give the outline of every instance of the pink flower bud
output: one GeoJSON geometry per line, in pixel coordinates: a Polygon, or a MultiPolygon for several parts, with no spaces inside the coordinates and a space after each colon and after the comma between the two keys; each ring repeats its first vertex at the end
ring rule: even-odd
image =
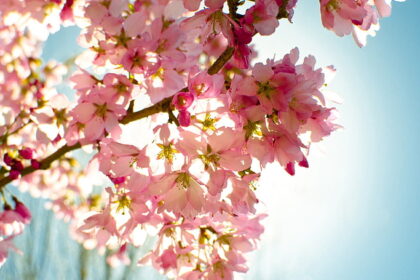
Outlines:
{"type": "Polygon", "coordinates": [[[73,17],[73,12],[72,7],[74,3],[74,0],[66,0],[66,1],[60,14],[60,16],[61,20],[65,21],[66,20],[71,20],[73,17]]]}
{"type": "Polygon", "coordinates": [[[309,164],[305,156],[302,161],[301,159],[300,163],[299,161],[299,166],[306,168],[310,167],[309,166],[309,164]]]}
{"type": "Polygon", "coordinates": [[[125,177],[120,177],[114,178],[110,177],[110,180],[115,184],[121,184],[125,182],[125,177]]]}
{"type": "Polygon", "coordinates": [[[16,199],[15,200],[16,204],[15,206],[15,210],[13,210],[23,218],[23,222],[26,224],[28,224],[30,222],[31,218],[32,217],[30,212],[28,208],[21,202],[16,199]]]}
{"type": "Polygon", "coordinates": [[[293,176],[294,174],[295,176],[295,169],[294,164],[293,162],[289,162],[286,167],[285,169],[289,174],[293,176]]]}
{"type": "Polygon", "coordinates": [[[39,100],[43,98],[44,97],[41,91],[42,90],[37,90],[35,94],[35,97],[39,100]]]}
{"type": "Polygon", "coordinates": [[[3,159],[3,161],[4,161],[6,165],[11,166],[12,166],[12,165],[14,161],[14,159],[10,157],[10,156],[8,153],[4,154],[3,159]]]}
{"type": "Polygon", "coordinates": [[[173,98],[172,103],[176,109],[181,110],[185,110],[190,107],[194,99],[194,96],[189,92],[178,92],[173,98]]]}
{"type": "Polygon", "coordinates": [[[53,143],[56,143],[58,142],[63,138],[58,134],[54,140],[53,138],[53,143]]]}
{"type": "Polygon", "coordinates": [[[24,167],[21,161],[15,160],[13,164],[12,165],[12,169],[14,170],[21,171],[25,168],[24,167]]]}
{"type": "Polygon", "coordinates": [[[32,149],[30,148],[25,148],[20,150],[19,149],[19,154],[22,158],[27,159],[32,159],[33,153],[32,149]]]}
{"type": "Polygon", "coordinates": [[[31,166],[35,169],[40,169],[41,165],[42,164],[38,161],[34,159],[32,159],[31,162],[31,166]]]}
{"type": "Polygon", "coordinates": [[[190,125],[191,121],[191,116],[189,112],[185,110],[183,110],[179,112],[178,119],[181,126],[188,127],[190,125]]]}
{"type": "Polygon", "coordinates": [[[11,170],[9,174],[9,178],[13,180],[17,179],[17,177],[18,179],[20,175],[20,171],[15,170],[11,170]]]}

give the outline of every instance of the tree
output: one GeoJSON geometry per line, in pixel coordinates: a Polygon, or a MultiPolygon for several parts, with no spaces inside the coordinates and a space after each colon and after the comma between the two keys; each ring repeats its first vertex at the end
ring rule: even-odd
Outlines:
{"type": "MultiPolygon", "coordinates": [[[[263,228],[259,222],[265,215],[256,213],[255,206],[258,202],[255,192],[259,176],[267,163],[278,162],[289,175],[294,175],[297,168],[309,168],[307,157],[310,145],[321,140],[340,126],[335,123],[335,109],[323,93],[334,67],[316,68],[314,56],[308,56],[299,64],[299,49],[293,49],[281,59],[252,64],[255,52],[250,44],[255,35],[271,35],[279,25],[279,21],[292,19],[296,1],[267,0],[255,1],[165,1],[26,0],[1,2],[1,113],[3,119],[0,142],[3,162],[0,172],[3,208],[0,219],[0,263],[5,261],[14,236],[20,234],[31,219],[31,213],[18,198],[5,192],[9,182],[49,198],[53,211],[70,221],[78,239],[86,248],[113,249],[115,253],[108,258],[110,264],[129,261],[125,254],[128,245],[141,246],[144,233],[158,235],[153,250],[140,260],[140,264],[148,263],[169,276],[184,279],[231,279],[234,272],[246,272],[244,254],[255,249],[263,228]],[[43,62],[38,58],[43,42],[49,34],[68,24],[77,24],[81,29],[80,44],[87,49],[76,60],[78,69],[69,77],[77,97],[73,103],[56,89],[71,66],[55,62],[43,62]],[[79,167],[80,158],[69,153],[83,148],[93,151],[87,167],[79,167]],[[99,173],[105,177],[106,188],[97,187],[99,173]],[[130,133],[136,133],[136,141],[128,140],[130,133]]],[[[378,27],[378,18],[390,15],[390,1],[320,0],[323,25],[340,36],[352,33],[359,46],[365,45],[367,34],[374,34],[378,27]]]]}

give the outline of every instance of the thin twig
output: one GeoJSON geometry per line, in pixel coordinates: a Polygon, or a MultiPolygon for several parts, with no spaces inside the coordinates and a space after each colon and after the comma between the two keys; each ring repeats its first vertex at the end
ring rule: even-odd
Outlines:
{"type": "Polygon", "coordinates": [[[238,14],[237,16],[237,11],[239,3],[239,0],[228,0],[228,5],[230,17],[235,20],[237,20],[238,14]]]}
{"type": "Polygon", "coordinates": [[[277,19],[288,18],[289,16],[289,14],[286,8],[287,8],[288,2],[290,0],[283,0],[282,4],[279,8],[279,11],[277,15],[277,19]]]}

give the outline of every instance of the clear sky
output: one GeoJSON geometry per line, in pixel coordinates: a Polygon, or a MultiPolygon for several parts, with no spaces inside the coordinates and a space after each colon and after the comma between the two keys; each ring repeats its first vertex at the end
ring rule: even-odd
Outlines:
{"type": "Polygon", "coordinates": [[[394,2],[392,17],[381,20],[381,28],[376,37],[368,39],[368,45],[360,50],[350,37],[340,38],[321,27],[317,1],[300,0],[294,18],[294,24],[282,24],[275,36],[260,39],[256,42],[262,57],[272,57],[274,50],[278,56],[298,45],[302,55],[314,54],[321,66],[333,64],[338,69],[336,77],[331,83],[331,88],[345,100],[338,107],[341,114],[340,122],[345,128],[332,135],[327,142],[310,156],[310,170],[297,170],[297,177],[291,178],[278,172],[267,173],[260,190],[270,215],[266,223],[267,232],[260,251],[256,254],[248,279],[331,280],[420,279],[420,170],[418,160],[420,156],[419,144],[420,128],[420,72],[418,66],[420,62],[420,1],[413,0],[403,3],[394,2]]]}
{"type": "MultiPolygon", "coordinates": [[[[297,45],[302,55],[313,54],[321,67],[333,64],[337,69],[337,75],[330,87],[343,98],[343,104],[338,106],[341,116],[340,122],[345,128],[336,132],[323,144],[317,146],[311,152],[309,170],[298,169],[295,178],[274,167],[266,172],[259,190],[263,209],[267,210],[270,216],[265,222],[266,228],[260,250],[252,255],[249,272],[245,279],[288,280],[420,280],[420,170],[418,162],[420,155],[419,141],[420,135],[420,72],[417,67],[420,62],[420,0],[409,0],[405,3],[394,3],[392,17],[381,20],[381,28],[376,37],[368,39],[368,45],[360,50],[350,37],[339,38],[321,26],[318,0],[300,0],[296,9],[293,25],[283,21],[274,36],[257,39],[256,43],[262,60],[275,54],[279,58],[297,45]]],[[[13,254],[0,271],[0,277],[5,274],[5,279],[20,279],[25,267],[33,266],[37,276],[33,279],[77,279],[79,254],[77,245],[68,239],[65,227],[59,222],[48,219],[37,219],[16,243],[25,253],[25,258],[13,254]],[[34,253],[25,252],[31,247],[34,253]]],[[[74,46],[75,29],[69,29],[50,38],[43,57],[63,60],[69,57],[68,46],[74,46]]],[[[102,265],[104,260],[92,254],[89,259],[92,265],[90,279],[101,279],[107,274],[102,265]]],[[[148,270],[137,270],[132,274],[143,279],[158,279],[148,270]]],[[[39,203],[31,202],[34,211],[48,215],[39,203]]],[[[77,53],[77,47],[70,52],[77,53]]]]}

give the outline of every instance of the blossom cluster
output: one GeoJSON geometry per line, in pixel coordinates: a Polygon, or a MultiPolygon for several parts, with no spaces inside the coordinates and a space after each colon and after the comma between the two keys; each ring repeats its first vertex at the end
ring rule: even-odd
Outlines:
{"type": "MultiPolygon", "coordinates": [[[[48,199],[47,207],[69,223],[72,236],[88,249],[114,250],[108,258],[109,265],[127,264],[131,261],[126,254],[128,246],[142,246],[147,235],[157,236],[154,248],[137,263],[150,264],[163,273],[179,279],[233,279],[234,273],[247,271],[245,253],[254,250],[263,231],[261,221],[266,215],[258,212],[257,188],[260,176],[267,164],[276,163],[290,175],[310,166],[308,157],[311,144],[320,141],[339,127],[336,121],[336,109],[325,93],[333,67],[318,68],[312,55],[300,60],[297,47],[278,60],[269,59],[265,62],[253,63],[256,53],[251,44],[255,35],[270,35],[277,29],[280,19],[292,20],[297,0],[268,0],[246,1],[247,8],[242,14],[238,10],[245,1],[229,0],[21,0],[0,2],[0,135],[0,191],[11,181],[22,190],[48,199]],[[66,66],[54,61],[42,62],[39,57],[43,41],[62,25],[76,24],[82,29],[78,43],[86,50],[75,59],[78,69],[68,78],[76,97],[74,101],[56,90],[63,81],[68,70],[66,66]],[[90,155],[70,155],[71,151],[82,148],[90,155]]],[[[377,21],[376,13],[387,17],[390,3],[386,1],[320,1],[323,25],[342,36],[358,29],[368,32],[377,21]]],[[[14,208],[10,206],[3,192],[3,210],[0,217],[0,263],[4,262],[13,237],[20,233],[31,217],[29,210],[13,196],[14,208]]]]}
{"type": "MultiPolygon", "coordinates": [[[[392,0],[320,0],[320,6],[323,26],[333,31],[339,36],[351,34],[359,46],[366,46],[367,35],[375,36],[378,29],[379,31],[379,19],[382,17],[388,17],[391,13],[391,4],[392,0]]],[[[402,2],[406,0],[395,0],[402,2]]]]}

